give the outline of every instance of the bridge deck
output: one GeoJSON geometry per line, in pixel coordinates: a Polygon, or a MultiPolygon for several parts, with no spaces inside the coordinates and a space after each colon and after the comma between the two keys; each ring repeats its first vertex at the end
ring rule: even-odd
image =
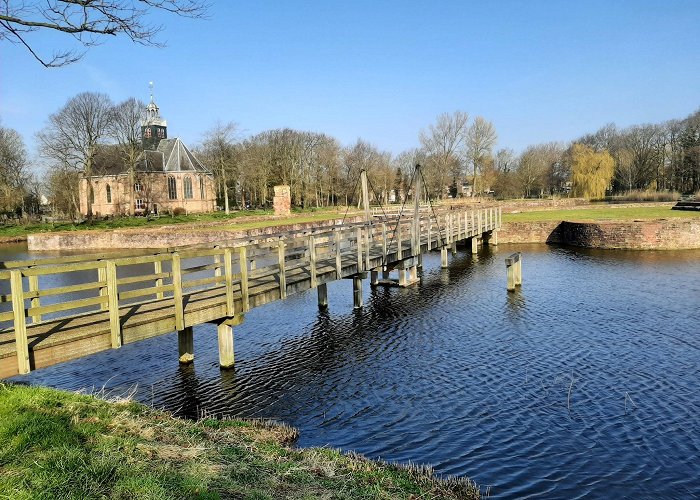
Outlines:
{"type": "Polygon", "coordinates": [[[457,241],[481,236],[500,227],[500,212],[497,208],[476,211],[456,211],[431,217],[420,216],[420,245],[411,239],[417,228],[411,219],[345,225],[269,236],[262,240],[239,242],[227,247],[185,249],[125,257],[83,256],[33,261],[0,263],[0,306],[13,304],[12,310],[0,309],[0,352],[0,379],[119,346],[193,326],[239,316],[250,309],[338,279],[353,277],[370,270],[393,269],[423,252],[452,245],[457,241]],[[2,295],[8,288],[11,293],[2,295]]]}

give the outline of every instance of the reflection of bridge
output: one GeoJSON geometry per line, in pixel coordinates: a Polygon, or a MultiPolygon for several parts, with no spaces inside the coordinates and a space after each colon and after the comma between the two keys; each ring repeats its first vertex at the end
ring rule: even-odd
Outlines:
{"type": "Polygon", "coordinates": [[[372,284],[395,283],[403,287],[416,281],[422,253],[440,248],[442,255],[442,266],[447,267],[448,248],[455,249],[458,241],[470,239],[472,252],[476,252],[479,239],[495,244],[502,214],[498,208],[425,211],[416,204],[410,217],[372,218],[369,211],[366,184],[363,181],[366,222],[321,227],[311,230],[281,233],[210,248],[186,248],[163,252],[146,251],[128,256],[86,255],[0,263],[0,306],[13,306],[0,309],[0,379],[174,331],[178,331],[180,362],[190,362],[193,358],[193,327],[205,323],[217,323],[221,367],[232,367],[234,362],[233,334],[232,327],[243,320],[243,314],[251,308],[285,298],[288,294],[316,288],[320,307],[327,306],[327,283],[339,279],[353,278],[354,307],[362,307],[362,281],[369,271],[372,284]],[[391,271],[398,271],[398,281],[389,280],[391,271]]]}

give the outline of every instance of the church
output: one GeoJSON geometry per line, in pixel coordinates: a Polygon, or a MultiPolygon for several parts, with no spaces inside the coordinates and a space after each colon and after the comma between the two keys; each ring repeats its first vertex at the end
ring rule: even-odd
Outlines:
{"type": "Polygon", "coordinates": [[[212,172],[203,165],[179,138],[167,138],[167,122],[160,115],[159,109],[151,96],[141,128],[142,150],[135,164],[133,180],[127,167],[121,159],[116,146],[103,146],[96,156],[94,168],[95,176],[80,178],[80,212],[86,216],[88,209],[88,183],[92,183],[92,212],[96,216],[135,214],[139,215],[165,213],[198,213],[214,211],[216,202],[214,178],[212,172]],[[128,209],[133,199],[133,211],[128,209]]]}

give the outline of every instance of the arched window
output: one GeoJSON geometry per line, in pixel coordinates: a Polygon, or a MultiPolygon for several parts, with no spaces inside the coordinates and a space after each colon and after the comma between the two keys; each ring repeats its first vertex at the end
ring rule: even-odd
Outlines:
{"type": "Polygon", "coordinates": [[[184,198],[187,199],[193,199],[192,181],[190,177],[185,177],[184,182],[184,198]]]}
{"type": "Polygon", "coordinates": [[[175,177],[168,177],[168,197],[172,200],[177,199],[177,192],[176,181],[175,177]]]}
{"type": "Polygon", "coordinates": [[[200,177],[200,183],[199,181],[200,187],[200,199],[204,200],[205,198],[205,192],[204,177],[200,177]]]}
{"type": "Polygon", "coordinates": [[[112,198],[111,187],[108,183],[106,186],[106,199],[107,203],[112,203],[112,198]]]}

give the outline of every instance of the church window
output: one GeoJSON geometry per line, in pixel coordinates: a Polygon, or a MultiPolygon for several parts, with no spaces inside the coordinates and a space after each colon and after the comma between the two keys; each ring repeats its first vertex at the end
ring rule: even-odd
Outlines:
{"type": "Polygon", "coordinates": [[[142,185],[138,182],[137,181],[134,185],[134,191],[137,192],[141,192],[142,190],[142,185]]]}
{"type": "Polygon", "coordinates": [[[145,208],[145,204],[144,200],[140,199],[136,199],[135,202],[135,206],[136,210],[144,210],[145,208]]]}
{"type": "Polygon", "coordinates": [[[168,177],[168,197],[172,200],[177,199],[177,192],[176,181],[175,177],[168,177]]]}
{"type": "Polygon", "coordinates": [[[184,195],[185,199],[192,199],[193,197],[192,181],[190,177],[185,177],[184,182],[184,195]]]}
{"type": "Polygon", "coordinates": [[[147,127],[144,132],[144,137],[148,139],[151,138],[151,129],[148,127],[147,127]]]}
{"type": "Polygon", "coordinates": [[[164,138],[165,134],[164,133],[164,129],[160,128],[158,128],[157,131],[157,137],[161,139],[164,138]]]}
{"type": "Polygon", "coordinates": [[[106,186],[106,199],[107,203],[112,203],[112,198],[111,187],[108,183],[106,186]]]}

